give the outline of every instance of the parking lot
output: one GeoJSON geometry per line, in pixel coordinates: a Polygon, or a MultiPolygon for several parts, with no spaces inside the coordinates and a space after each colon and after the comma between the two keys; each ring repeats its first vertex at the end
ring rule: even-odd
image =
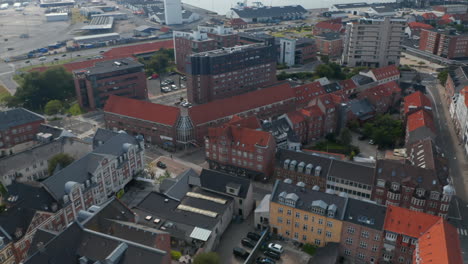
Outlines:
{"type": "Polygon", "coordinates": [[[184,81],[181,75],[177,74],[166,76],[161,76],[160,78],[148,80],[147,83],[148,91],[148,95],[151,101],[168,105],[171,104],[173,105],[175,102],[180,101],[180,97],[186,98],[186,81],[184,81]],[[176,88],[172,88],[171,87],[171,91],[162,91],[161,87],[170,88],[171,86],[176,88]],[[165,81],[171,81],[171,84],[167,85],[160,85],[165,81]]]}
{"type": "MultiPolygon", "coordinates": [[[[246,237],[248,232],[255,232],[260,234],[260,231],[255,229],[254,222],[253,211],[248,218],[241,223],[232,222],[221,238],[221,241],[216,251],[220,256],[224,263],[239,264],[244,263],[244,260],[233,255],[233,247],[239,247],[243,248],[250,253],[252,249],[241,245],[241,240],[246,237]]],[[[301,263],[308,263],[310,256],[301,251],[290,242],[274,240],[270,240],[263,243],[277,243],[283,246],[284,250],[283,254],[281,254],[281,259],[275,262],[278,264],[301,263]]],[[[260,249],[253,259],[255,260],[259,257],[264,256],[260,249]]]]}

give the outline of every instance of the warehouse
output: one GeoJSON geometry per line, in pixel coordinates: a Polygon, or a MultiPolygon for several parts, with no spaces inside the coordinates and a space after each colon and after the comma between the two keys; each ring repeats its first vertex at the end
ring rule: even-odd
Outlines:
{"type": "Polygon", "coordinates": [[[48,22],[63,21],[67,21],[69,18],[68,14],[66,13],[50,13],[45,15],[47,23],[48,22]]]}
{"type": "Polygon", "coordinates": [[[73,0],[41,0],[40,3],[40,7],[45,8],[53,7],[66,6],[73,6],[75,5],[75,1],[73,0]]]}
{"type": "Polygon", "coordinates": [[[111,17],[115,19],[113,20],[126,20],[128,19],[127,14],[123,13],[106,13],[102,14],[95,14],[91,15],[91,18],[100,17],[111,17]]]}
{"type": "Polygon", "coordinates": [[[113,26],[114,18],[112,17],[93,17],[89,24],[81,28],[82,30],[86,30],[96,32],[107,32],[111,30],[112,30],[113,26]]]}
{"type": "Polygon", "coordinates": [[[111,41],[120,39],[120,35],[117,33],[110,33],[106,34],[100,34],[92,35],[77,37],[73,38],[73,41],[77,44],[83,44],[100,43],[108,41],[111,41]]]}
{"type": "Polygon", "coordinates": [[[299,5],[295,5],[293,6],[270,6],[246,7],[232,8],[226,15],[227,18],[232,19],[240,18],[246,22],[250,23],[274,21],[293,20],[303,19],[307,13],[307,10],[303,7],[299,5]]]}

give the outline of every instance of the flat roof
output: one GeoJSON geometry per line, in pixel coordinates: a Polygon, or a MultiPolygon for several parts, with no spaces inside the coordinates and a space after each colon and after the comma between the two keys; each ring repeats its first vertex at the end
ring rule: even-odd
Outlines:
{"type": "Polygon", "coordinates": [[[113,26],[114,19],[113,17],[105,16],[101,16],[97,17],[93,17],[90,23],[87,25],[81,28],[83,30],[100,30],[111,29],[113,26]]]}
{"type": "Polygon", "coordinates": [[[131,58],[124,58],[122,59],[116,59],[104,61],[96,62],[96,64],[92,67],[87,68],[80,70],[75,71],[75,73],[81,72],[85,71],[88,75],[100,74],[110,72],[127,69],[138,67],[143,67],[143,64],[137,62],[131,58]]]}
{"type": "Polygon", "coordinates": [[[76,37],[72,38],[76,41],[83,40],[87,40],[97,38],[111,37],[112,36],[119,37],[121,36],[117,33],[108,33],[104,34],[97,34],[85,36],[76,37]]]}

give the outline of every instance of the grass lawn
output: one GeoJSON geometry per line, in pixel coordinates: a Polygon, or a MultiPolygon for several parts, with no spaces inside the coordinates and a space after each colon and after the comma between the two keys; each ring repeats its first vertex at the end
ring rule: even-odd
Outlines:
{"type": "Polygon", "coordinates": [[[0,85],[0,101],[2,101],[2,99],[11,94],[10,93],[3,85],[0,85]]]}

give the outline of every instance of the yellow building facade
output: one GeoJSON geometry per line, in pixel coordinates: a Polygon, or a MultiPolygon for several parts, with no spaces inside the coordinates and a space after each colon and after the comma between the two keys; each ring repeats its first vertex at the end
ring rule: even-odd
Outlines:
{"type": "Polygon", "coordinates": [[[277,235],[303,243],[308,243],[321,248],[330,242],[340,243],[341,233],[343,224],[342,219],[347,198],[312,190],[298,191],[295,185],[277,181],[273,191],[270,203],[270,231],[277,235]]]}

